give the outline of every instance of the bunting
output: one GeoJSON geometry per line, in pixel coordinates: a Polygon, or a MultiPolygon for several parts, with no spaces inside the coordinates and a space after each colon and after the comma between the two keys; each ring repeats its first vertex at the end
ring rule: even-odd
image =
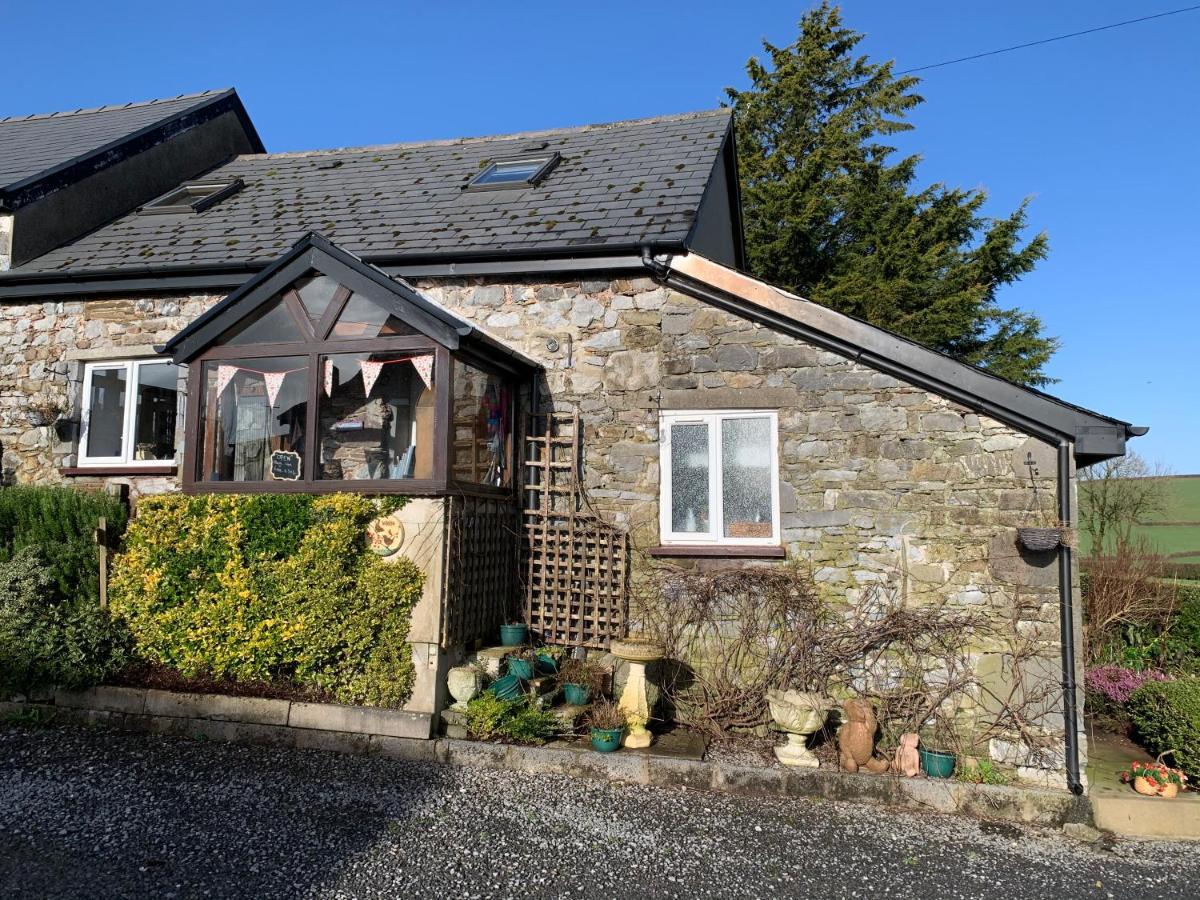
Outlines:
{"type": "Polygon", "coordinates": [[[432,380],[433,358],[432,354],[420,356],[412,357],[411,361],[417,372],[428,389],[432,390],[433,386],[432,380]]]}
{"type": "Polygon", "coordinates": [[[232,379],[239,369],[239,367],[232,365],[220,364],[217,368],[217,377],[216,390],[218,396],[222,395],[224,391],[232,379]]]}
{"type": "Polygon", "coordinates": [[[284,379],[289,372],[271,372],[263,373],[267,395],[270,407],[274,407],[284,379]]]}
{"type": "Polygon", "coordinates": [[[369,397],[384,364],[382,361],[360,360],[360,366],[363,382],[365,396],[369,397]]]}
{"type": "Polygon", "coordinates": [[[324,358],[324,371],[323,375],[324,381],[324,388],[327,398],[332,396],[334,372],[334,365],[331,358],[324,358]]]}

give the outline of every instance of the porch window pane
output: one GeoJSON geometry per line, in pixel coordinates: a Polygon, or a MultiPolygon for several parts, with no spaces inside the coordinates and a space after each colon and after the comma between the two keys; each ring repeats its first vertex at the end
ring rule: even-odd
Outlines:
{"type": "Polygon", "coordinates": [[[123,456],[124,446],[125,409],[127,389],[127,366],[122,364],[117,367],[107,368],[97,367],[92,369],[90,391],[87,401],[88,422],[86,456],[96,458],[118,458],[123,456]]]}
{"type": "Polygon", "coordinates": [[[771,477],[772,468],[771,421],[768,417],[752,418],[727,418],[721,421],[722,441],[722,500],[724,536],[732,538],[770,538],[773,532],[771,477]]]}
{"type": "Polygon", "coordinates": [[[297,292],[306,314],[315,330],[326,311],[339,287],[338,282],[328,276],[319,275],[307,278],[296,283],[297,292]]]}
{"type": "Polygon", "coordinates": [[[671,490],[672,532],[677,533],[708,533],[710,529],[709,487],[710,483],[709,458],[709,431],[707,423],[691,424],[672,424],[671,429],[671,490]]]}
{"type": "Polygon", "coordinates": [[[368,339],[396,335],[413,335],[417,332],[388,311],[365,297],[356,294],[351,296],[333,328],[330,337],[339,339],[360,338],[368,339]]]}
{"type": "Polygon", "coordinates": [[[200,479],[207,481],[230,482],[282,481],[298,480],[303,477],[308,386],[308,357],[251,358],[205,362],[202,381],[203,393],[200,415],[200,479]]]}
{"type": "Polygon", "coordinates": [[[453,415],[454,419],[453,472],[456,479],[466,482],[496,486],[508,486],[511,482],[510,462],[511,456],[512,397],[509,388],[499,376],[487,373],[457,359],[454,366],[453,415]]]}
{"type": "Polygon", "coordinates": [[[134,461],[153,460],[173,460],[175,456],[175,432],[177,417],[177,405],[178,367],[170,363],[143,363],[137,366],[137,393],[134,429],[134,461]]]}
{"type": "Polygon", "coordinates": [[[264,308],[226,333],[219,342],[231,345],[243,345],[259,343],[271,343],[296,342],[304,339],[296,322],[281,300],[274,300],[265,304],[264,308]]]}
{"type": "Polygon", "coordinates": [[[432,353],[382,352],[322,356],[318,435],[320,453],[319,478],[336,480],[433,478],[434,418],[433,359],[432,353]]]}

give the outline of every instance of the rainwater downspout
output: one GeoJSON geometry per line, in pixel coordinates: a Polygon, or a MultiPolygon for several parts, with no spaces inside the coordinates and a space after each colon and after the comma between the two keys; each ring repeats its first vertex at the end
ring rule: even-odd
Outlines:
{"type": "MultiPolygon", "coordinates": [[[[1060,637],[1062,660],[1063,711],[1065,735],[1065,762],[1068,788],[1076,796],[1083,794],[1079,757],[1074,613],[1072,548],[1065,542],[1059,547],[1060,613],[1060,637]]],[[[1071,489],[1071,443],[1065,439],[1060,439],[1057,447],[1058,517],[1063,528],[1073,525],[1071,489]]]]}

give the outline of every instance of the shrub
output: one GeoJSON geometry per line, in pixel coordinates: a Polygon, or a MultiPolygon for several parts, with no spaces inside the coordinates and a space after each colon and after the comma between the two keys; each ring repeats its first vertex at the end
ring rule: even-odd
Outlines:
{"type": "Polygon", "coordinates": [[[1140,738],[1150,752],[1156,754],[1171,752],[1175,766],[1183,770],[1194,781],[1200,777],[1200,678],[1186,678],[1167,682],[1150,681],[1135,691],[1129,700],[1129,711],[1140,738]]]}
{"type": "Polygon", "coordinates": [[[1165,674],[1157,670],[1138,671],[1117,665],[1102,665],[1089,669],[1085,674],[1085,685],[1087,690],[1101,700],[1121,706],[1127,704],[1132,694],[1149,680],[1162,681],[1169,680],[1165,674]]]}
{"type": "Polygon", "coordinates": [[[465,715],[467,728],[472,736],[481,739],[504,739],[519,743],[529,743],[540,744],[559,733],[561,724],[554,714],[527,697],[510,700],[500,699],[488,690],[468,702],[465,715]]]}
{"type": "Polygon", "coordinates": [[[322,497],[273,495],[166,496],[144,500],[128,530],[124,550],[113,563],[112,605],[129,625],[142,656],[191,676],[203,675],[240,681],[277,681],[315,687],[343,702],[395,707],[403,705],[411,691],[414,675],[407,637],[411,610],[422,592],[423,576],[411,561],[384,562],[366,549],[365,526],[380,513],[373,501],[357,495],[341,494],[322,497]]]}
{"type": "Polygon", "coordinates": [[[0,687],[7,691],[26,691],[41,686],[56,685],[77,689],[98,683],[128,662],[129,640],[127,632],[90,600],[65,600],[56,593],[51,569],[47,566],[41,548],[28,546],[16,552],[8,562],[0,563],[0,687]]]}
{"type": "Polygon", "coordinates": [[[100,518],[105,517],[110,533],[118,537],[126,526],[127,510],[117,498],[102,492],[91,492],[61,487],[33,486],[14,486],[0,489],[0,562],[6,562],[25,547],[38,547],[42,552],[51,587],[59,597],[99,602],[98,560],[94,534],[100,518]]]}

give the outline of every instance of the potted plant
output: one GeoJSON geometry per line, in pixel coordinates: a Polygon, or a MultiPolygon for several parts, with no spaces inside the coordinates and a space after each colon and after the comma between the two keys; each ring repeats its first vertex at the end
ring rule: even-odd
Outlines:
{"type": "Polygon", "coordinates": [[[588,716],[591,746],[594,750],[604,753],[613,752],[620,747],[626,721],[625,713],[614,703],[608,700],[600,700],[591,707],[588,716]]]}
{"type": "Polygon", "coordinates": [[[501,644],[504,646],[519,646],[527,643],[529,636],[529,628],[527,624],[521,621],[514,621],[501,625],[501,644]]]}
{"type": "Polygon", "coordinates": [[[1070,530],[1059,525],[1051,526],[1037,525],[1018,527],[1017,531],[1018,541],[1023,548],[1035,552],[1049,552],[1069,543],[1070,530]]]}
{"type": "Polygon", "coordinates": [[[526,647],[507,657],[507,673],[524,681],[531,680],[534,676],[537,659],[537,653],[530,647],[526,647]]]}
{"type": "Polygon", "coordinates": [[[553,675],[559,672],[561,661],[565,654],[563,648],[555,646],[543,646],[536,649],[534,663],[536,673],[544,675],[553,675]]]}
{"type": "Polygon", "coordinates": [[[603,671],[595,662],[586,658],[579,659],[572,658],[565,661],[561,667],[560,678],[566,703],[573,706],[586,706],[593,696],[600,696],[603,680],[603,671]]]}
{"type": "Polygon", "coordinates": [[[1181,770],[1168,767],[1162,763],[1162,754],[1156,762],[1133,761],[1121,776],[1123,782],[1132,784],[1133,789],[1139,794],[1147,796],[1157,796],[1167,799],[1174,798],[1180,790],[1186,789],[1187,777],[1181,770]]]}
{"type": "Polygon", "coordinates": [[[37,427],[53,425],[63,413],[62,405],[57,399],[44,395],[39,395],[31,397],[26,410],[27,419],[30,425],[37,427]]]}
{"type": "Polygon", "coordinates": [[[948,779],[953,777],[957,768],[958,756],[956,751],[950,748],[958,745],[957,736],[950,722],[935,718],[928,730],[921,736],[918,752],[921,770],[930,778],[948,779]]]}

